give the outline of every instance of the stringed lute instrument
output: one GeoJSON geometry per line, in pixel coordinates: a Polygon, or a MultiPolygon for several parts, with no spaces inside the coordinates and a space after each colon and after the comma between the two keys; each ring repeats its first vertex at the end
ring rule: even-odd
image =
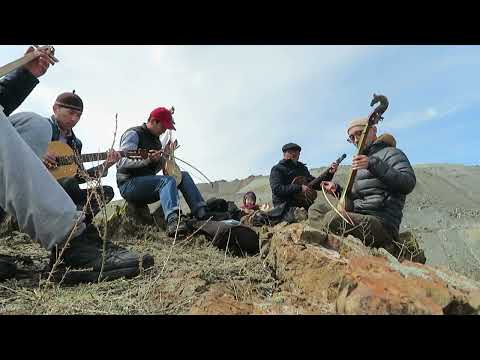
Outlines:
{"type": "MultiPolygon", "coordinates": [[[[307,209],[312,205],[317,197],[317,192],[313,189],[324,179],[326,171],[327,172],[332,168],[328,168],[325,172],[316,178],[310,181],[304,176],[298,176],[293,179],[292,184],[305,185],[314,190],[309,194],[301,192],[294,195],[295,201],[297,206],[307,209]]],[[[335,162],[338,166],[346,157],[346,153],[341,156],[335,162]]]]}
{"type": "MultiPolygon", "coordinates": [[[[94,153],[77,155],[72,148],[68,145],[59,141],[54,141],[49,143],[47,152],[55,154],[58,166],[49,170],[54,177],[58,180],[67,177],[72,177],[77,174],[79,167],[79,163],[106,160],[109,152],[94,153]]],[[[149,153],[148,150],[140,149],[135,150],[119,151],[121,156],[136,160],[140,160],[148,158],[149,153]]]]}
{"type": "MultiPolygon", "coordinates": [[[[175,160],[175,156],[174,151],[179,147],[177,141],[168,140],[164,150],[162,151],[162,155],[164,159],[164,164],[163,171],[164,175],[174,177],[177,187],[181,184],[182,179],[182,175],[181,170],[175,160]]],[[[172,106],[170,109],[171,114],[173,115],[176,109],[172,106]]]]}

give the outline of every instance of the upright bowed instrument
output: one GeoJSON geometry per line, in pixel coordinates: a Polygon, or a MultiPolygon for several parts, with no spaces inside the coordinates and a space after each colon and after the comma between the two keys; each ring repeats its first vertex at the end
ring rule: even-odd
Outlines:
{"type": "MultiPolygon", "coordinates": [[[[376,125],[383,119],[382,115],[387,109],[389,105],[388,99],[382,95],[378,95],[374,94],[370,106],[380,103],[371,113],[368,117],[368,121],[362,132],[360,140],[358,144],[358,148],[357,155],[362,155],[365,149],[367,137],[368,133],[372,126],[376,125]]],[[[346,211],[350,210],[347,205],[348,203],[348,197],[350,194],[357,171],[358,170],[351,169],[348,179],[347,184],[343,190],[341,197],[337,205],[337,210],[346,211]]]]}

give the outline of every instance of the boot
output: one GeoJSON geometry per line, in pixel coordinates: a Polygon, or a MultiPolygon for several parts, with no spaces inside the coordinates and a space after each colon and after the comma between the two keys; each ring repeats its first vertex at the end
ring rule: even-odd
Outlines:
{"type": "Polygon", "coordinates": [[[185,220],[181,214],[180,217],[180,223],[179,221],[178,214],[175,212],[170,215],[169,216],[167,220],[167,228],[166,230],[167,236],[171,237],[175,237],[175,234],[177,234],[177,237],[182,237],[186,236],[190,232],[185,220]],[[177,227],[178,225],[178,229],[177,231],[177,227]]]}
{"type": "Polygon", "coordinates": [[[17,269],[14,259],[15,258],[5,255],[0,255],[0,281],[3,281],[14,277],[16,273],[17,269]]]}
{"type": "MultiPolygon", "coordinates": [[[[94,225],[89,224],[83,233],[71,240],[64,252],[61,260],[61,264],[58,265],[54,277],[57,280],[61,280],[66,284],[73,284],[85,282],[95,282],[101,280],[112,280],[123,277],[130,278],[139,274],[141,268],[146,269],[154,266],[154,258],[150,255],[145,255],[141,256],[124,248],[114,244],[111,241],[105,240],[105,252],[103,257],[103,250],[104,242],[101,238],[97,229],[94,225]],[[103,271],[100,279],[100,274],[102,266],[102,261],[104,261],[103,271]],[[80,269],[85,271],[71,271],[80,269]]],[[[50,270],[58,257],[62,249],[58,249],[52,252],[50,262],[50,270]]]]}

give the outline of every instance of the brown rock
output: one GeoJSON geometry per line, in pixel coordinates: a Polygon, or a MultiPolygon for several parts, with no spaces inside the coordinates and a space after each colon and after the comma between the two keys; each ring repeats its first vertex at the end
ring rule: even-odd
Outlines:
{"type": "Polygon", "coordinates": [[[320,245],[313,245],[304,242],[319,243],[325,242],[325,236],[299,223],[278,228],[272,239],[267,261],[274,268],[276,277],[284,284],[280,288],[297,296],[304,307],[319,312],[322,305],[334,303],[339,314],[472,314],[479,311],[480,301],[480,284],[456,273],[408,261],[399,262],[392,256],[371,256],[372,250],[366,247],[357,239],[351,237],[341,238],[340,252],[330,250],[320,245]]]}
{"type": "Polygon", "coordinates": [[[267,258],[267,262],[275,269],[276,277],[284,283],[282,290],[288,291],[297,295],[299,298],[304,300],[307,306],[315,308],[315,306],[324,307],[326,303],[336,298],[336,289],[342,276],[343,270],[346,266],[347,260],[342,258],[337,252],[318,246],[304,243],[300,240],[302,233],[303,225],[299,224],[293,224],[279,230],[273,237],[271,242],[270,251],[267,258]]]}
{"type": "MultiPolygon", "coordinates": [[[[470,296],[472,287],[471,281],[460,275],[452,273],[448,275],[435,268],[406,261],[400,264],[381,257],[364,256],[352,258],[346,270],[339,297],[337,301],[337,312],[347,314],[470,314],[475,313],[474,302],[476,296],[470,296]]],[[[479,289],[477,284],[475,289],[479,289]]]]}

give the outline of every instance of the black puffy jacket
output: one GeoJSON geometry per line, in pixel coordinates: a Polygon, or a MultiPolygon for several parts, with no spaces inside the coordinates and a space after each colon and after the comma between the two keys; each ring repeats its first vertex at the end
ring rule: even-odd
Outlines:
{"type": "Polygon", "coordinates": [[[10,73],[0,80],[0,104],[3,108],[4,114],[8,116],[17,108],[18,108],[39,82],[37,78],[24,68],[22,67],[10,73]]]}
{"type": "Polygon", "coordinates": [[[386,140],[379,139],[374,143],[367,147],[364,153],[369,157],[369,164],[368,169],[358,171],[353,185],[350,200],[353,200],[353,212],[376,216],[398,232],[403,215],[403,208],[405,203],[406,195],[413,191],[416,184],[416,179],[414,171],[405,154],[400,150],[394,147],[394,139],[390,140],[387,136],[386,140]]]}
{"type": "MultiPolygon", "coordinates": [[[[295,202],[294,201],[293,195],[302,191],[301,185],[296,184],[292,184],[293,179],[298,176],[306,176],[310,182],[315,179],[310,173],[308,169],[304,163],[297,161],[287,160],[283,159],[271,169],[270,178],[270,184],[272,191],[272,199],[274,207],[277,207],[286,202],[287,203],[287,207],[294,206],[295,202]]],[[[329,181],[334,177],[328,170],[321,174],[322,181],[329,181]]]]}

